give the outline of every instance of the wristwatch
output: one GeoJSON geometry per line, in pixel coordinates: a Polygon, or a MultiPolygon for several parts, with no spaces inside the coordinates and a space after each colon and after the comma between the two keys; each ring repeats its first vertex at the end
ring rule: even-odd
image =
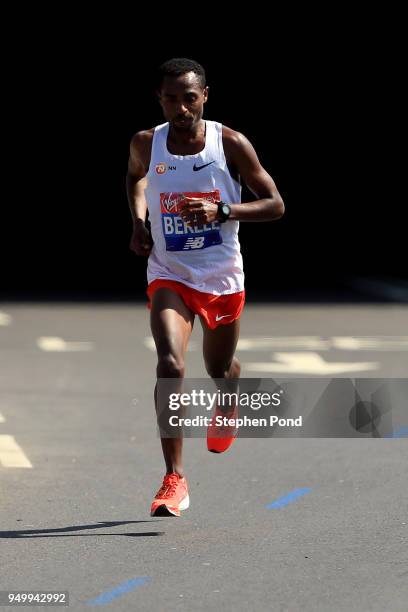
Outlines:
{"type": "Polygon", "coordinates": [[[217,203],[218,205],[218,222],[223,223],[228,220],[231,214],[231,207],[227,204],[221,201],[217,203]]]}

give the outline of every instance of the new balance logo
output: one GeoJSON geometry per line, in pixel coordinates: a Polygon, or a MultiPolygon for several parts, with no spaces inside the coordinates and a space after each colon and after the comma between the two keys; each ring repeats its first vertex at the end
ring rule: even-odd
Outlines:
{"type": "Polygon", "coordinates": [[[183,250],[195,249],[199,249],[203,247],[204,242],[205,238],[203,236],[199,236],[197,237],[192,237],[188,238],[183,248],[183,250]]]}
{"type": "Polygon", "coordinates": [[[213,161],[201,166],[196,166],[196,164],[194,164],[193,169],[193,171],[198,171],[212,164],[213,163],[215,163],[215,160],[213,161]]]}
{"type": "Polygon", "coordinates": [[[223,315],[221,315],[221,316],[217,314],[216,317],[216,321],[219,321],[224,318],[227,317],[231,316],[231,314],[223,315]]]}

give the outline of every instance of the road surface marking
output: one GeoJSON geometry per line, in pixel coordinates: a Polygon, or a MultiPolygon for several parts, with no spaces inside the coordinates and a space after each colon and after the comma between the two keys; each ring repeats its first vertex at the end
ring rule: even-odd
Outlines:
{"type": "Polygon", "coordinates": [[[366,337],[332,337],[332,347],[336,349],[345,350],[374,351],[408,351],[408,336],[382,337],[366,337]]]}
{"type": "Polygon", "coordinates": [[[325,339],[318,336],[291,336],[277,337],[243,337],[238,341],[237,350],[246,351],[278,350],[280,349],[325,351],[332,349],[352,351],[408,351],[408,336],[368,336],[364,337],[352,336],[348,337],[344,336],[336,336],[325,339]]]}
{"type": "MultiPolygon", "coordinates": [[[[263,351],[288,349],[293,350],[327,351],[331,350],[360,351],[408,351],[408,336],[377,336],[379,337],[371,336],[362,337],[354,336],[336,336],[327,338],[323,338],[318,336],[306,336],[260,337],[243,337],[239,339],[237,346],[237,351],[263,351]]],[[[150,336],[144,339],[144,344],[150,351],[156,351],[154,339],[150,336]]],[[[198,349],[198,345],[196,341],[191,341],[188,348],[190,352],[198,349]]]]}
{"type": "MultiPolygon", "coordinates": [[[[155,343],[153,337],[149,336],[144,338],[144,343],[145,347],[155,353],[156,349],[155,343]]],[[[197,350],[197,343],[194,341],[190,341],[188,346],[187,351],[193,351],[197,350]]]]}
{"type": "Polygon", "coordinates": [[[33,467],[21,448],[17,443],[13,435],[0,435],[0,464],[4,467],[31,468],[33,467]]]}
{"type": "Polygon", "coordinates": [[[286,495],[279,498],[270,504],[267,505],[266,508],[269,509],[281,508],[295,501],[300,497],[310,492],[311,492],[311,488],[300,488],[294,490],[286,495]]]}
{"type": "Polygon", "coordinates": [[[119,585],[113,589],[104,593],[93,599],[86,602],[87,605],[104,605],[110,603],[114,599],[119,597],[150,581],[150,578],[146,577],[141,577],[139,578],[131,579],[119,585]]]}
{"type": "Polygon", "coordinates": [[[325,340],[317,336],[290,336],[288,337],[251,337],[247,338],[243,337],[238,340],[237,350],[246,351],[256,351],[275,349],[282,349],[286,348],[293,349],[326,350],[330,348],[330,340],[325,340]]]}
{"type": "Polygon", "coordinates": [[[309,374],[324,375],[365,371],[379,369],[380,364],[376,362],[359,362],[355,363],[341,362],[326,362],[319,354],[312,352],[298,352],[294,353],[284,352],[272,354],[276,361],[269,362],[247,362],[242,364],[246,371],[309,374]]]}
{"type": "Polygon", "coordinates": [[[12,317],[6,313],[5,313],[2,311],[0,311],[0,326],[5,326],[10,325],[11,321],[12,321],[12,317]]]}
{"type": "Polygon", "coordinates": [[[94,346],[94,342],[67,342],[59,337],[41,337],[37,339],[37,345],[41,350],[51,352],[70,352],[85,351],[89,351],[93,350],[94,346]]]}

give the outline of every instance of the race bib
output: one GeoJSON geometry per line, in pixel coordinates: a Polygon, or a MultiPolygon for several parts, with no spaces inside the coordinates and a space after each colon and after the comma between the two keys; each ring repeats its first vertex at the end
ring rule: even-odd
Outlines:
{"type": "Polygon", "coordinates": [[[187,251],[207,248],[222,243],[222,239],[220,231],[220,225],[218,221],[207,224],[192,226],[187,225],[182,219],[179,214],[183,204],[185,197],[203,198],[213,203],[220,201],[220,193],[218,189],[211,192],[186,192],[180,193],[174,192],[160,193],[160,203],[162,219],[162,225],[167,251],[187,251]]]}

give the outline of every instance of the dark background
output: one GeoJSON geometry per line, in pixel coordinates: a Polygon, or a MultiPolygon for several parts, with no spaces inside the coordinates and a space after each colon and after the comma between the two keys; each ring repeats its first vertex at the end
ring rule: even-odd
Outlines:
{"type": "MultiPolygon", "coordinates": [[[[77,25],[68,34],[57,26],[33,39],[20,32],[25,52],[17,54],[18,39],[8,56],[5,128],[11,136],[4,150],[6,159],[1,236],[1,298],[49,298],[144,299],[146,262],[129,250],[131,220],[125,193],[125,179],[130,139],[135,132],[164,122],[154,91],[152,78],[156,67],[170,57],[190,57],[205,65],[210,93],[204,116],[243,132],[253,143],[263,164],[273,177],[286,203],[286,214],[279,222],[263,224],[241,223],[240,234],[249,296],[273,299],[322,296],[356,297],[364,295],[363,278],[407,281],[403,204],[395,190],[402,167],[388,138],[398,126],[398,88],[402,86],[397,67],[385,53],[374,32],[366,28],[363,40],[358,25],[336,34],[328,25],[292,37],[290,26],[254,33],[248,24],[246,34],[223,37],[199,28],[190,39],[171,30],[167,37],[157,33],[154,44],[147,34],[142,40],[130,23],[88,27],[77,25]]],[[[244,189],[243,201],[254,198],[244,189]]]]}

